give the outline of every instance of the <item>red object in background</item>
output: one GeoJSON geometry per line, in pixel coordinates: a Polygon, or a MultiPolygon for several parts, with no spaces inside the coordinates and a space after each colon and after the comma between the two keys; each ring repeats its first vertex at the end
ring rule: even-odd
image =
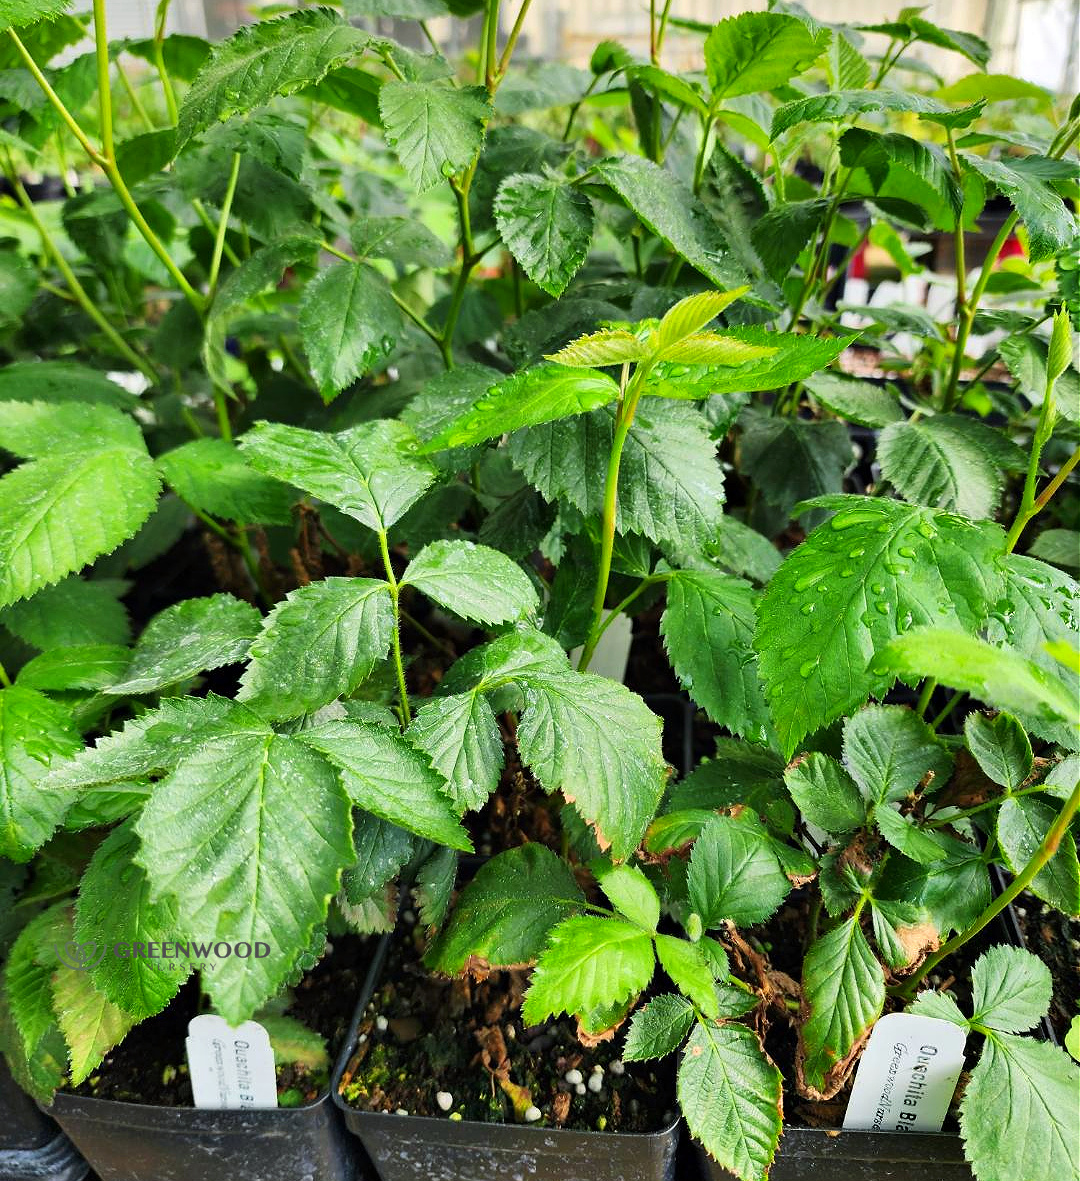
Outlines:
{"type": "Polygon", "coordinates": [[[1001,250],[998,261],[999,263],[1004,260],[1011,257],[1025,257],[1024,249],[1017,235],[1013,234],[1007,240],[1001,250]]]}
{"type": "Polygon", "coordinates": [[[858,248],[851,260],[848,270],[848,277],[855,279],[864,279],[867,277],[866,256],[866,242],[864,241],[858,248]]]}

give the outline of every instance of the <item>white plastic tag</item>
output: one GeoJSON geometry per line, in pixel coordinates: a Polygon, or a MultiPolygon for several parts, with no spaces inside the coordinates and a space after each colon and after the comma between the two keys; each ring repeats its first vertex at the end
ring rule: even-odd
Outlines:
{"type": "Polygon", "coordinates": [[[858,1067],[843,1125],[844,1129],[892,1132],[940,1132],[964,1062],[965,1030],[945,1020],[913,1014],[896,1013],[883,1016],[875,1025],[858,1067]]]}
{"type": "Polygon", "coordinates": [[[234,1029],[220,1016],[207,1014],[197,1016],[189,1022],[186,1049],[195,1107],[211,1109],[256,1109],[277,1107],[277,1094],[273,1052],[267,1031],[255,1021],[247,1021],[234,1029]]]}

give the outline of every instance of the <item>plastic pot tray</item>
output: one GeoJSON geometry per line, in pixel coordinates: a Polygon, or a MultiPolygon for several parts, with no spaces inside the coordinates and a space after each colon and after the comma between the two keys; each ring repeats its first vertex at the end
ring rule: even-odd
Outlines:
{"type": "Polygon", "coordinates": [[[334,1071],[331,1092],[344,1117],[346,1127],[358,1137],[383,1181],[673,1181],[680,1134],[680,1120],[655,1133],[603,1133],[367,1112],[347,1106],[339,1093],[340,1081],[355,1049],[359,1022],[382,972],[390,936],[383,939],[373,962],[348,1035],[334,1071]]]}
{"type": "Polygon", "coordinates": [[[205,1181],[210,1176],[246,1181],[354,1181],[362,1175],[354,1148],[345,1132],[328,1094],[300,1109],[216,1110],[145,1105],[84,1097],[60,1092],[49,1111],[74,1142],[103,1181],[205,1181]]]}
{"type": "Polygon", "coordinates": [[[89,1167],[53,1121],[49,1120],[21,1090],[11,1077],[5,1062],[0,1056],[0,1180],[5,1181],[82,1181],[89,1171],[89,1167]]]}

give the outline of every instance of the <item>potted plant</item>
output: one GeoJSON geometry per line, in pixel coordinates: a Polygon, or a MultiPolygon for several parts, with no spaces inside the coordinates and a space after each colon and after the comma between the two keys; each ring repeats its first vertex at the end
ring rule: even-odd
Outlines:
{"type": "MultiPolygon", "coordinates": [[[[459,70],[437,51],[408,49],[322,8],[262,20],[216,46],[173,36],[114,43],[95,4],[92,55],[53,64],[90,26],[41,3],[5,15],[4,51],[38,88],[4,100],[8,290],[0,343],[0,657],[5,859],[33,869],[15,897],[20,930],[4,968],[9,1058],[92,1154],[103,1126],[169,1130],[141,1170],[183,1169],[184,1144],[212,1142],[223,1161],[256,1120],[270,1153],[313,1136],[337,1161],[266,1166],[330,1175],[353,1166],[321,1085],[300,1109],[237,1113],[143,1105],[82,1093],[137,1045],[207,1006],[233,1026],[256,1015],[269,1026],[316,975],[323,946],[398,927],[336,1072],[335,1098],[382,1168],[450,1136],[461,1176],[537,1161],[670,1173],[680,1110],[714,1159],[747,1177],[765,1174],[786,1117],[837,1126],[852,1067],[877,1017],[910,1004],[985,1039],[956,1138],[791,1130],[777,1157],[887,1158],[971,1164],[982,1179],[1020,1177],[1027,1133],[1046,1132],[1053,1168],[1073,1166],[1065,1124],[1035,1122],[1005,1143],[980,1135],[969,1112],[1003,1102],[983,1080],[1023,1062],[1028,1094],[1055,1095],[1074,1078],[1063,1052],[1017,1036],[1045,1000],[1045,973],[1020,951],[982,950],[967,937],[1026,887],[1060,911],[1075,912],[1073,837],[1075,585],[1068,573],[1077,418],[1066,314],[1076,315],[1070,178],[1080,113],[1058,109],[1022,143],[986,113],[1025,97],[985,73],[985,43],[907,12],[882,27],[825,25],[784,3],[704,29],[703,73],[678,77],[662,68],[670,12],[654,12],[648,60],[605,42],[584,73],[513,64],[528,2],[504,34],[498,3],[484,4],[477,54],[459,70]],[[830,306],[836,275],[866,239],[909,266],[905,233],[952,233],[958,262],[955,315],[873,307],[871,328],[903,382],[882,387],[845,373],[857,335],[830,306]],[[65,966],[56,946],[184,941],[269,949],[207,966],[187,993],[140,962],[65,966]],[[673,783],[660,720],[641,697],[680,688],[694,702],[697,768],[673,783]],[[904,90],[893,85],[920,41],[965,55],[979,71],[951,94],[918,73],[904,90]],[[1014,207],[974,278],[961,251],[991,189],[1014,207]],[[1004,327],[1014,335],[996,345],[1016,388],[988,388],[968,362],[974,337],[1004,327]],[[616,979],[587,971],[555,989],[563,958],[594,954],[597,933],[625,944],[616,979]],[[462,1015],[476,1071],[445,1088],[447,1015],[462,1015]],[[619,627],[633,636],[626,685],[591,671],[599,645],[619,627]],[[957,1000],[916,991],[942,954],[964,946],[957,1000]],[[19,179],[30,161],[67,179],[64,201],[37,201],[19,179]],[[386,1071],[431,1070],[398,1117],[386,1071]],[[1003,1016],[982,993],[991,974],[1017,983],[1021,1008],[1003,1016]],[[1027,240],[1028,259],[994,269],[1014,229],[1027,240]],[[831,997],[830,957],[844,951],[850,988],[831,997]],[[752,1085],[737,1094],[713,1083],[734,1062],[752,1085]],[[987,893],[992,864],[1014,876],[997,903],[987,893]],[[398,881],[412,882],[417,901],[395,920],[398,881]],[[856,427],[876,452],[854,475],[856,427]],[[427,1005],[419,1034],[402,979],[427,1005]],[[1038,308],[986,306],[1020,294],[1038,308]],[[680,1049],[677,1067],[642,1052],[680,1049]]],[[[102,1175],[136,1177],[133,1155],[92,1161],[102,1175]]]]}

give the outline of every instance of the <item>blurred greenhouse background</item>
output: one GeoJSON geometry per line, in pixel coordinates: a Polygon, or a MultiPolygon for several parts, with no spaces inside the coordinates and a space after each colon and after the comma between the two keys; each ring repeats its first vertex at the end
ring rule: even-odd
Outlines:
{"type": "MultiPolygon", "coordinates": [[[[1076,90],[1080,39],[1080,0],[938,0],[927,5],[923,15],[935,23],[980,34],[992,45],[991,71],[1016,75],[1058,92],[1076,90]]],[[[649,19],[648,0],[539,0],[529,12],[520,44],[522,55],[584,66],[598,39],[617,39],[635,53],[647,55],[649,19]]],[[[257,8],[243,0],[172,0],[169,30],[220,39],[254,18],[257,8]]],[[[894,18],[903,0],[803,0],[803,6],[815,17],[832,22],[872,23],[894,18]]],[[[152,33],[156,0],[107,0],[110,30],[114,36],[146,36],[152,33]]],[[[710,24],[741,11],[766,8],[765,0],[678,0],[672,7],[672,17],[710,24]]],[[[672,70],[697,68],[701,35],[683,35],[674,27],[665,46],[665,65],[672,70]]],[[[476,34],[468,22],[435,18],[430,27],[448,53],[458,44],[473,44],[476,34]]],[[[959,55],[924,47],[923,59],[948,83],[971,68],[959,55]]],[[[416,40],[416,23],[375,16],[370,19],[383,30],[407,41],[416,40]]],[[[344,9],[369,13],[394,7],[376,0],[358,0],[344,9]]]]}

